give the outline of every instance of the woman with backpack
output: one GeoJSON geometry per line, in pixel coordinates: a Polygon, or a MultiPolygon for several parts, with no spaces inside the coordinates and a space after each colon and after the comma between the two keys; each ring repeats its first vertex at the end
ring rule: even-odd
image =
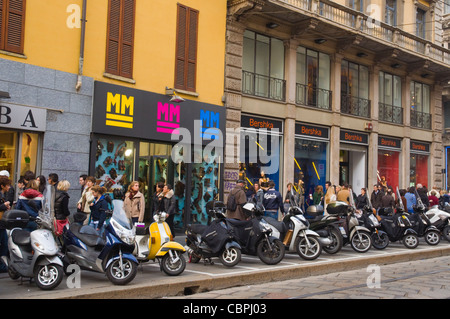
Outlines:
{"type": "Polygon", "coordinates": [[[128,191],[125,195],[124,203],[123,207],[127,216],[127,217],[131,219],[133,224],[138,223],[142,223],[144,219],[145,207],[145,198],[143,194],[139,190],[139,181],[134,181],[129,184],[128,191]]]}

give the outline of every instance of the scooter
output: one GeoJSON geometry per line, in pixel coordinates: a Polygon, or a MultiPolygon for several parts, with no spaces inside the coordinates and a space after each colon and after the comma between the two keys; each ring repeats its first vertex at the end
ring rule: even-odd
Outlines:
{"type": "Polygon", "coordinates": [[[136,236],[136,245],[133,253],[137,258],[139,262],[147,262],[151,260],[157,260],[160,265],[160,269],[170,276],[175,276],[180,274],[185,270],[186,262],[182,254],[186,251],[182,245],[173,241],[173,237],[168,224],[165,221],[168,216],[165,212],[158,212],[153,216],[154,221],[150,226],[143,229],[141,227],[137,227],[136,236]]]}
{"type": "Polygon", "coordinates": [[[235,238],[241,247],[242,253],[252,255],[257,255],[262,262],[271,265],[277,264],[284,258],[285,252],[285,247],[281,240],[271,235],[272,229],[268,223],[263,218],[264,211],[253,202],[249,202],[243,205],[244,214],[250,218],[244,221],[233,219],[226,219],[227,223],[233,230],[235,238]]]}
{"type": "Polygon", "coordinates": [[[382,219],[376,215],[376,211],[373,207],[371,203],[369,196],[368,199],[367,197],[369,205],[365,205],[361,211],[362,215],[360,219],[362,227],[363,226],[370,230],[373,244],[372,244],[374,248],[381,250],[386,248],[389,244],[389,238],[386,232],[380,229],[382,228],[380,221],[382,219]]]}
{"type": "MultiPolygon", "coordinates": [[[[332,215],[339,215],[339,228],[343,235],[344,245],[350,243],[351,246],[356,252],[363,253],[367,252],[372,246],[372,240],[369,229],[359,225],[358,217],[356,214],[356,209],[353,200],[353,196],[350,196],[350,204],[340,201],[331,202],[327,206],[327,212],[332,215]]],[[[352,194],[352,190],[349,188],[350,194],[352,194]]]]}
{"type": "Polygon", "coordinates": [[[135,230],[123,209],[120,205],[115,204],[111,219],[105,227],[103,237],[92,227],[83,223],[87,216],[85,213],[74,213],[74,220],[75,222],[65,226],[62,236],[62,251],[64,254],[64,263],[65,269],[69,265],[74,263],[78,265],[83,269],[102,273],[106,273],[107,278],[115,285],[126,285],[136,277],[138,261],[133,255],[135,239],[135,230]]]}
{"type": "Polygon", "coordinates": [[[8,267],[8,273],[11,279],[15,280],[21,277],[29,278],[33,278],[37,286],[43,290],[50,290],[56,288],[61,282],[64,275],[63,268],[63,264],[60,258],[58,246],[51,231],[51,223],[50,219],[42,213],[36,218],[30,217],[26,211],[16,210],[9,210],[4,213],[2,220],[5,222],[8,233],[8,238],[9,258],[6,256],[2,256],[2,260],[8,267]],[[23,229],[31,219],[37,222],[39,228],[31,232],[23,229]]]}
{"type": "Polygon", "coordinates": [[[234,238],[234,234],[226,219],[226,207],[223,202],[215,201],[209,201],[206,208],[208,215],[212,220],[210,225],[190,224],[186,226],[186,243],[185,248],[188,253],[190,262],[197,263],[203,259],[205,264],[214,264],[211,258],[218,257],[223,266],[232,267],[238,264],[241,259],[241,247],[234,238]]]}
{"type": "Polygon", "coordinates": [[[414,229],[419,237],[424,237],[427,244],[431,245],[435,245],[439,244],[440,240],[440,233],[438,229],[432,224],[430,220],[425,213],[426,208],[419,196],[417,190],[415,192],[417,204],[413,206],[414,214],[411,214],[410,219],[412,223],[414,229]]]}
{"type": "Polygon", "coordinates": [[[315,217],[312,219],[308,219],[310,225],[309,229],[316,232],[320,237],[318,238],[323,250],[329,254],[335,254],[341,250],[343,245],[343,237],[338,227],[339,223],[339,218],[335,215],[324,215],[323,206],[319,205],[311,205],[306,210],[307,214],[315,217]]]}
{"type": "Polygon", "coordinates": [[[440,209],[438,205],[435,205],[427,211],[425,213],[426,215],[429,219],[431,224],[437,228],[441,233],[447,241],[450,241],[450,214],[446,211],[440,209]]]}

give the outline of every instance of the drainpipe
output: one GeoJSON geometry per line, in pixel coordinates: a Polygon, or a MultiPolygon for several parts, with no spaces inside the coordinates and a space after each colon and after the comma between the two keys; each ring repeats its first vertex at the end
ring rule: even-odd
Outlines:
{"type": "Polygon", "coordinates": [[[76,90],[78,91],[81,89],[82,83],[83,66],[84,60],[84,49],[85,35],[86,15],[87,0],[83,0],[82,16],[81,21],[81,31],[80,48],[79,65],[79,69],[77,79],[76,90]]]}

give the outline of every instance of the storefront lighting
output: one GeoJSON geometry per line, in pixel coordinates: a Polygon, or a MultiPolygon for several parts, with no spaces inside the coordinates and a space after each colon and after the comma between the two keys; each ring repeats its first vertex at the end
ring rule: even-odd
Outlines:
{"type": "Polygon", "coordinates": [[[132,149],[127,149],[125,152],[125,156],[127,156],[127,157],[131,155],[132,153],[132,149]]]}

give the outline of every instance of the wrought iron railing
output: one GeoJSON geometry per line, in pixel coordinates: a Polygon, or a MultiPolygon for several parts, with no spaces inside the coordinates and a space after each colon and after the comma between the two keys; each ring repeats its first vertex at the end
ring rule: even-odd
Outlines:
{"type": "Polygon", "coordinates": [[[431,114],[427,113],[419,112],[420,111],[411,110],[411,119],[410,117],[412,127],[428,129],[431,129],[431,114]]]}
{"type": "Polygon", "coordinates": [[[286,89],[286,81],[282,79],[275,78],[246,71],[243,70],[242,83],[242,93],[267,98],[280,101],[285,101],[286,89]]]}
{"type": "Polygon", "coordinates": [[[326,109],[330,110],[332,101],[332,91],[324,89],[318,88],[314,88],[308,85],[296,83],[296,104],[299,104],[318,108],[322,109],[326,109]]]}
{"type": "Polygon", "coordinates": [[[403,124],[403,108],[401,107],[391,105],[382,103],[380,101],[379,106],[379,120],[393,123],[398,124],[403,124]]]}
{"type": "Polygon", "coordinates": [[[344,113],[362,117],[369,118],[371,117],[371,107],[370,100],[349,95],[341,93],[341,113],[344,113]]]}

